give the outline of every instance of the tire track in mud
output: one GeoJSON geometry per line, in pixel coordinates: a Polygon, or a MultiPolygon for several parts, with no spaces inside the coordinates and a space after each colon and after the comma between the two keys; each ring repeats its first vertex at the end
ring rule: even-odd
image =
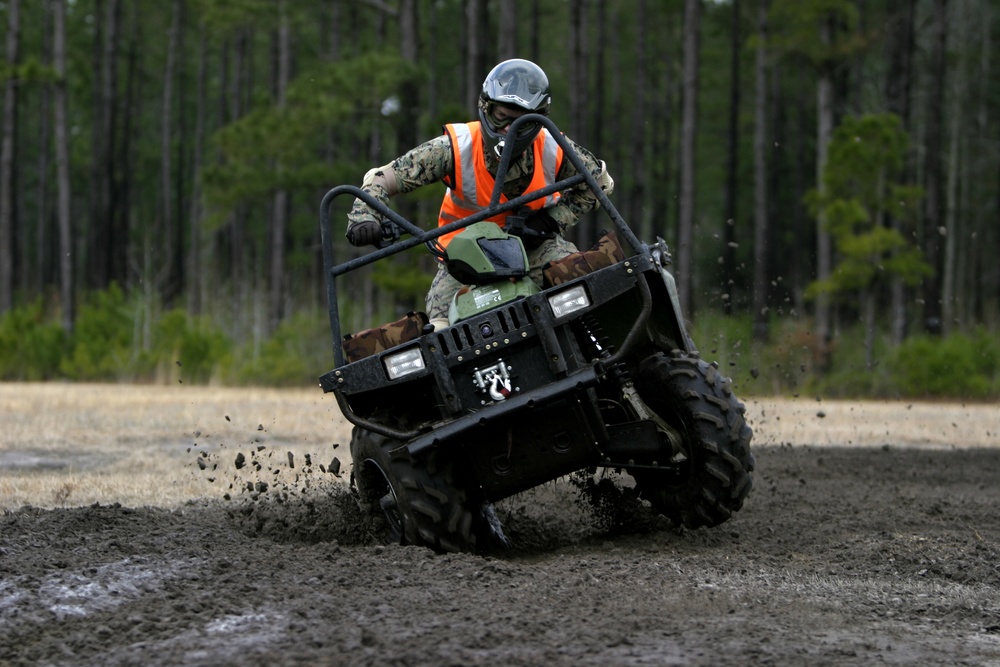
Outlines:
{"type": "Polygon", "coordinates": [[[676,530],[628,494],[598,482],[601,493],[581,494],[580,485],[562,480],[501,503],[499,509],[515,547],[482,555],[437,555],[425,549],[382,546],[371,541],[343,478],[314,470],[307,493],[298,488],[235,493],[223,500],[230,478],[220,475],[209,484],[216,498],[172,510],[95,506],[51,511],[26,508],[0,518],[0,664],[225,665],[263,659],[273,663],[472,665],[742,665],[755,663],[827,665],[885,664],[1000,665],[1000,489],[995,482],[1000,459],[998,450],[910,451],[893,448],[857,448],[759,447],[755,490],[735,519],[713,530],[676,530]]]}

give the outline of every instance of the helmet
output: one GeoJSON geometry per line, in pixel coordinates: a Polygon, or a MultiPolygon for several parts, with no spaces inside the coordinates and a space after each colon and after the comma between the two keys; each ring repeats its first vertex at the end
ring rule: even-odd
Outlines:
{"type": "MultiPolygon", "coordinates": [[[[500,155],[507,139],[506,129],[515,118],[526,113],[548,114],[551,99],[548,79],[543,70],[533,62],[521,59],[512,59],[501,62],[493,68],[484,80],[478,106],[482,129],[497,155],[500,155]]],[[[542,127],[536,123],[530,123],[521,127],[514,141],[514,156],[518,155],[528,148],[542,127]]]]}

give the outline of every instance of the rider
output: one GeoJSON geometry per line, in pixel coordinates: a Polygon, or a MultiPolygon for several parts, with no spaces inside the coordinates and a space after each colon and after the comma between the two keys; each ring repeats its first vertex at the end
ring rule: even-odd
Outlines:
{"type": "MultiPolygon", "coordinates": [[[[511,59],[497,64],[484,79],[478,105],[479,122],[445,124],[443,134],[413,149],[386,165],[370,170],[365,176],[361,188],[385,204],[391,196],[442,180],[448,188],[439,212],[439,227],[487,208],[504,146],[507,140],[514,141],[513,156],[502,187],[501,203],[579,173],[547,130],[537,123],[524,124],[512,139],[506,134],[512,121],[526,113],[548,114],[551,100],[548,78],[538,64],[522,59],[511,59]]],[[[518,213],[525,218],[522,240],[527,250],[532,279],[541,286],[543,266],[578,250],[563,236],[567,229],[576,223],[580,216],[598,207],[600,203],[584,182],[572,188],[535,200],[518,213]]],[[[450,275],[441,262],[426,298],[426,313],[437,329],[447,326],[448,306],[461,284],[450,275]]],[[[347,240],[354,246],[377,245],[384,234],[377,214],[358,198],[348,216],[347,240]]],[[[614,184],[603,163],[570,139],[570,143],[606,193],[610,195],[614,184]]],[[[504,227],[507,213],[488,219],[504,227]]],[[[438,239],[445,247],[455,232],[438,239]]]]}

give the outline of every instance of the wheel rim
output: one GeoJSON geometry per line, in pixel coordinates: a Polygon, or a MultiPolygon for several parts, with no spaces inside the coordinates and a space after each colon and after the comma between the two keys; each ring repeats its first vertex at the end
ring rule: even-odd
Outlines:
{"type": "MultiPolygon", "coordinates": [[[[658,467],[654,469],[648,468],[631,469],[630,473],[634,477],[651,481],[655,479],[657,485],[664,490],[675,491],[683,488],[690,477],[694,465],[691,443],[697,436],[686,419],[661,396],[651,392],[639,392],[651,410],[674,426],[682,437],[682,451],[664,460],[658,461],[658,467]]],[[[664,451],[670,451],[672,447],[666,433],[658,432],[664,451]]]]}
{"type": "MultiPolygon", "coordinates": [[[[690,475],[692,463],[689,447],[691,437],[686,427],[679,429],[683,437],[683,452],[674,455],[665,462],[660,461],[658,470],[646,469],[642,471],[651,475],[657,475],[660,483],[672,489],[683,487],[685,481],[690,475]]],[[[661,444],[665,451],[670,451],[671,445],[666,434],[660,433],[661,444]]],[[[662,411],[657,413],[662,415],[662,411]]]]}
{"type": "Polygon", "coordinates": [[[400,511],[398,497],[384,470],[373,459],[363,461],[371,483],[372,497],[377,501],[386,522],[386,542],[402,543],[403,529],[403,519],[400,511]]]}

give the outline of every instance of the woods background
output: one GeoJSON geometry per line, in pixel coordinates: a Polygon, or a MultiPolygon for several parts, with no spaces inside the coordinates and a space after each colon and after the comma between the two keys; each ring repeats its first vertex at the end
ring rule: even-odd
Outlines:
{"type": "MultiPolygon", "coordinates": [[[[855,391],[899,392],[899,370],[954,341],[973,356],[941,361],[954,373],[983,377],[973,396],[1000,392],[1000,350],[988,334],[1000,320],[1000,90],[995,35],[1000,9],[988,0],[205,0],[8,0],[0,3],[4,44],[2,152],[0,156],[0,379],[139,379],[173,374],[171,360],[195,381],[302,382],[330,364],[318,219],[319,199],[333,185],[360,182],[363,173],[440,132],[441,123],[473,119],[481,80],[495,63],[510,57],[528,57],[546,69],[553,87],[552,117],[562,130],[606,161],[616,181],[615,203],[644,239],[663,236],[671,246],[684,309],[716,356],[753,355],[741,370],[755,379],[767,367],[778,390],[829,378],[847,363],[855,391]],[[884,360],[894,360],[897,376],[872,374],[884,360]]],[[[351,274],[345,325],[356,330],[419,306],[433,271],[432,259],[415,252],[387,267],[351,274]]],[[[433,225],[443,185],[394,200],[406,217],[433,225]]],[[[580,221],[574,239],[582,248],[598,237],[598,217],[580,221]]],[[[341,241],[334,250],[339,259],[358,252],[341,241]]]]}

